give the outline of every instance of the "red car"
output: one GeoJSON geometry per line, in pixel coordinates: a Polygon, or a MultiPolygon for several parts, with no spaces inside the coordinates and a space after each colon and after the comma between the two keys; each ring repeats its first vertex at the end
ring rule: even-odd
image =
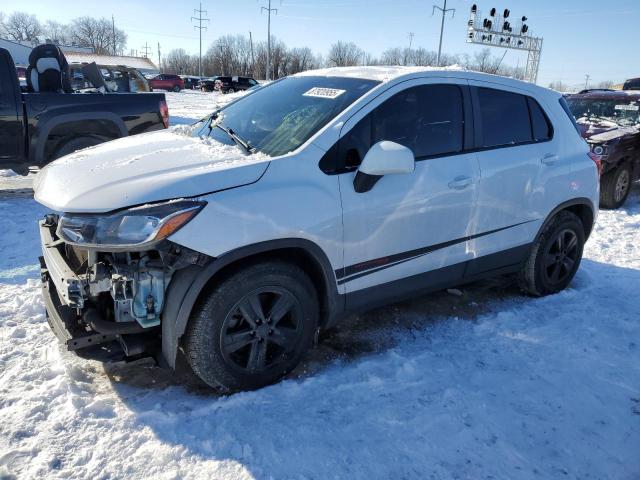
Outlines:
{"type": "Polygon", "coordinates": [[[184,88],[184,80],[177,75],[169,74],[160,74],[148,80],[149,85],[153,89],[159,89],[171,91],[178,92],[184,88]]]}

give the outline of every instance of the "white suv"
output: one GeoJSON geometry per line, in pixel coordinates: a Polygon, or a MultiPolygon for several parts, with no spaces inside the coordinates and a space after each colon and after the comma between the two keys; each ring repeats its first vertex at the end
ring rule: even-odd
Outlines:
{"type": "Polygon", "coordinates": [[[72,154],[46,167],[36,179],[35,199],[55,211],[41,222],[43,291],[51,327],[68,348],[83,356],[108,360],[131,359],[152,355],[163,365],[174,368],[180,350],[197,375],[210,385],[230,390],[255,388],[274,382],[296,366],[320,329],[332,326],[345,314],[492,275],[517,272],[523,290],[537,296],[565,289],[578,269],[585,241],[593,227],[599,195],[598,162],[580,136],[560,94],[529,84],[495,76],[452,70],[367,67],[313,71],[280,80],[230,104],[190,127],[122,139],[72,154]]]}

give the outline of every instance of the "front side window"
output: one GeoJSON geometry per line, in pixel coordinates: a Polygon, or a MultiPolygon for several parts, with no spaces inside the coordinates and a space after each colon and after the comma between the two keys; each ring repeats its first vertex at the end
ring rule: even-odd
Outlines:
{"type": "Polygon", "coordinates": [[[392,141],[403,145],[412,150],[417,160],[463,151],[464,119],[462,94],[460,88],[454,85],[426,85],[407,89],[389,98],[364,118],[342,138],[339,151],[340,165],[350,169],[358,166],[371,146],[380,141],[392,141]]]}
{"type": "Polygon", "coordinates": [[[373,80],[337,77],[300,76],[287,78],[275,82],[227,105],[213,115],[195,125],[193,131],[193,136],[209,136],[224,143],[233,143],[221,128],[211,128],[217,124],[233,131],[254,149],[270,156],[283,155],[298,148],[346,108],[379,83],[373,80]]]}
{"type": "Polygon", "coordinates": [[[485,88],[477,88],[482,128],[482,148],[511,145],[532,142],[532,130],[527,102],[527,97],[522,95],[500,90],[485,88]]]}

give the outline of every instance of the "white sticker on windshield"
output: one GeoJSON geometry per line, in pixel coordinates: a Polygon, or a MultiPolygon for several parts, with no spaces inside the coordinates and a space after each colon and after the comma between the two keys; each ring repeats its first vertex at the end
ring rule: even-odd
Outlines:
{"type": "Polygon", "coordinates": [[[303,96],[307,96],[323,98],[334,99],[346,92],[346,90],[336,89],[330,88],[314,87],[308,91],[303,94],[303,96]]]}
{"type": "Polygon", "coordinates": [[[640,107],[637,105],[626,104],[622,104],[620,105],[615,105],[614,109],[617,110],[637,111],[640,109],[640,107]]]}

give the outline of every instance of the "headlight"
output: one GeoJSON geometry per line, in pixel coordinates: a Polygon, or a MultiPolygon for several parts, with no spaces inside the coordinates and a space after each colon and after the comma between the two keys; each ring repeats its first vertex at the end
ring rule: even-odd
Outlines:
{"type": "Polygon", "coordinates": [[[71,214],[60,217],[57,230],[57,235],[68,243],[86,247],[107,248],[139,247],[159,241],[174,233],[187,223],[205,206],[206,202],[199,201],[179,200],[159,204],[136,207],[105,215],[71,214]]]}

